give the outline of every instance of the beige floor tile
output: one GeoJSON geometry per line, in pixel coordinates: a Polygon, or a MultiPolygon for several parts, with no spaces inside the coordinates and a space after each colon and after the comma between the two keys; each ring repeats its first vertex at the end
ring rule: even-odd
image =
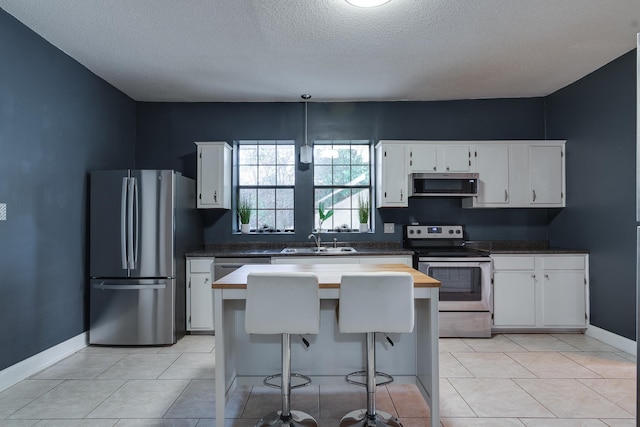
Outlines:
{"type": "Polygon", "coordinates": [[[528,352],[526,353],[507,353],[507,355],[540,378],[601,378],[598,374],[577,363],[560,353],[552,352],[528,352]]]}
{"type": "Polygon", "coordinates": [[[604,419],[602,420],[607,426],[612,427],[637,427],[637,421],[634,419],[604,419]]]}
{"type": "Polygon", "coordinates": [[[227,418],[241,418],[241,415],[245,407],[251,392],[252,386],[244,385],[235,388],[229,397],[226,405],[225,412],[227,418]]]}
{"type": "Polygon", "coordinates": [[[580,379],[579,381],[632,414],[636,415],[636,379],[580,379]]]}
{"type": "Polygon", "coordinates": [[[37,423],[41,421],[37,420],[4,420],[0,419],[0,425],[3,427],[31,427],[35,425],[37,423]]]}
{"type": "Polygon", "coordinates": [[[158,353],[166,347],[162,346],[117,346],[113,347],[95,346],[89,346],[94,348],[93,352],[102,352],[97,349],[109,349],[108,353],[115,354],[147,354],[158,353]]]}
{"type": "Polygon", "coordinates": [[[511,352],[526,351],[523,347],[510,340],[503,335],[495,335],[491,338],[465,339],[461,340],[475,351],[482,352],[511,352]]]}
{"type": "Polygon", "coordinates": [[[580,364],[606,378],[636,378],[636,363],[630,361],[623,358],[616,354],[607,352],[564,352],[563,354],[580,364]]]}
{"type": "Polygon", "coordinates": [[[131,380],[126,383],[88,414],[86,418],[128,418],[132,419],[153,418],[161,419],[167,411],[189,384],[189,380],[131,380]]]}
{"type": "Polygon", "coordinates": [[[95,378],[126,356],[122,354],[77,352],[52,366],[31,377],[31,379],[91,379],[95,378]]]}
{"type": "MultiPolygon", "coordinates": [[[[63,420],[42,420],[37,423],[37,427],[113,427],[118,423],[118,419],[109,419],[91,420],[83,419],[79,420],[65,419],[63,420]]],[[[3,424],[1,425],[4,427],[6,426],[3,424]]]]}
{"type": "Polygon", "coordinates": [[[520,387],[515,381],[522,381],[520,380],[483,378],[450,378],[449,380],[456,390],[479,417],[554,417],[554,415],[520,387]]]}
{"type": "Polygon", "coordinates": [[[578,351],[579,349],[549,334],[507,334],[506,337],[529,351],[578,351]]]}
{"type": "Polygon", "coordinates": [[[441,424],[445,427],[522,427],[525,425],[516,418],[441,418],[441,424]]]}
{"type": "Polygon", "coordinates": [[[16,411],[22,408],[45,393],[49,391],[62,382],[62,380],[24,380],[1,392],[0,393],[0,419],[8,417],[16,411]]]}
{"type": "Polygon", "coordinates": [[[597,351],[618,352],[619,350],[598,340],[583,334],[552,334],[552,336],[558,339],[567,343],[581,351],[597,351]]]}
{"type": "Polygon", "coordinates": [[[128,354],[112,366],[96,377],[99,379],[156,379],[170,366],[171,366],[180,355],[178,354],[128,354]]]}
{"type": "Polygon", "coordinates": [[[430,410],[420,391],[418,390],[417,386],[410,384],[391,384],[386,386],[387,389],[399,418],[403,420],[407,418],[428,418],[430,415],[430,410]]]}
{"type": "Polygon", "coordinates": [[[13,419],[51,419],[74,418],[82,418],[121,387],[126,382],[123,380],[66,380],[10,416],[13,419]]]}
{"type": "Polygon", "coordinates": [[[440,375],[441,378],[462,377],[473,377],[473,375],[455,358],[449,353],[440,353],[439,361],[440,375]]]}
{"type": "Polygon", "coordinates": [[[176,359],[174,363],[167,368],[158,378],[162,380],[169,379],[215,379],[215,368],[214,355],[211,353],[183,353],[176,359]]]}
{"type": "Polygon", "coordinates": [[[186,335],[175,344],[168,347],[163,347],[160,351],[160,353],[212,353],[215,347],[215,336],[211,335],[186,335]]]}
{"type": "Polygon", "coordinates": [[[173,420],[153,419],[121,419],[114,427],[195,427],[199,421],[196,419],[193,420],[189,419],[173,420]]]}
{"type": "Polygon", "coordinates": [[[452,353],[452,356],[461,363],[464,368],[477,378],[535,378],[536,376],[530,371],[503,353],[493,353],[495,352],[485,353],[475,352],[473,353],[452,353]]]}
{"type": "MultiPolygon", "coordinates": [[[[282,405],[282,399],[280,390],[264,386],[254,386],[249,397],[242,413],[242,418],[260,418],[270,413],[281,409],[282,405]]],[[[310,385],[310,386],[293,390],[291,391],[290,409],[305,412],[315,418],[320,417],[319,402],[319,386],[310,385]]]]}
{"type": "Polygon", "coordinates": [[[633,417],[633,415],[603,397],[575,379],[516,379],[514,381],[552,412],[558,418],[626,418],[633,417]]]}
{"type": "Polygon", "coordinates": [[[607,427],[605,423],[597,419],[525,419],[520,420],[528,427],[607,427]]]}
{"type": "Polygon", "coordinates": [[[476,351],[467,344],[463,340],[456,338],[439,338],[439,352],[471,352],[476,351]]]}
{"type": "Polygon", "coordinates": [[[174,419],[188,419],[215,418],[215,385],[213,380],[192,380],[166,413],[164,414],[163,418],[174,419]]]}
{"type": "Polygon", "coordinates": [[[439,383],[440,385],[440,414],[441,418],[447,418],[460,417],[464,418],[471,417],[475,417],[476,415],[473,411],[451,384],[448,379],[441,379],[439,383]]]}
{"type": "Polygon", "coordinates": [[[325,419],[340,419],[350,411],[362,408],[366,408],[366,393],[364,388],[353,385],[320,385],[320,418],[325,419]]]}
{"type": "MultiPolygon", "coordinates": [[[[404,427],[429,427],[430,425],[430,418],[412,418],[400,417],[399,419],[403,426],[404,427]]],[[[336,423],[334,426],[337,425],[336,423]]]]}

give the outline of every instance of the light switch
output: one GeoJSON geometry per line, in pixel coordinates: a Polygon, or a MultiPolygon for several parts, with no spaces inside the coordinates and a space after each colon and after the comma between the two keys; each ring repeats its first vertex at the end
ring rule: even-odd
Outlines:
{"type": "Polygon", "coordinates": [[[395,231],[395,224],[393,223],[384,223],[384,233],[394,233],[395,231]]]}
{"type": "Polygon", "coordinates": [[[6,203],[0,203],[0,221],[6,221],[7,212],[6,207],[6,203]]]}

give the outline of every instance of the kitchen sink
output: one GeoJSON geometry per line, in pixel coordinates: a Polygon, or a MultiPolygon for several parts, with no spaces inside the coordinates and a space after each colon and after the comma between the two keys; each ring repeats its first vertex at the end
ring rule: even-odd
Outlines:
{"type": "Polygon", "coordinates": [[[284,248],[281,252],[283,254],[337,254],[354,253],[358,251],[352,247],[323,247],[325,246],[319,248],[315,247],[288,247],[284,248]]]}

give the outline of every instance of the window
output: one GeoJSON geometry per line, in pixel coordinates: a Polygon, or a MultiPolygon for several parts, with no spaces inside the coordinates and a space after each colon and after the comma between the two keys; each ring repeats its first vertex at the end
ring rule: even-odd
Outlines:
{"type": "Polygon", "coordinates": [[[295,174],[295,146],[294,141],[288,140],[282,141],[278,140],[260,141],[237,141],[237,201],[248,201],[251,206],[250,230],[260,232],[294,232],[294,196],[295,174]]]}
{"type": "MultiPolygon", "coordinates": [[[[357,229],[360,222],[358,212],[360,200],[367,202],[371,201],[371,147],[369,140],[334,140],[332,141],[314,141],[314,228],[319,225],[318,208],[321,202],[326,210],[333,210],[334,214],[321,225],[324,230],[341,231],[353,231],[357,229]]],[[[366,220],[370,221],[370,209],[366,220]]]]}

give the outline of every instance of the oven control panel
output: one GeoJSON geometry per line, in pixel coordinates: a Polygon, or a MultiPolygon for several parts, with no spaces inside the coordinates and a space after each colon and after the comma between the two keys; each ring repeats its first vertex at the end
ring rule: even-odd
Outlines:
{"type": "Polygon", "coordinates": [[[409,239],[463,239],[463,226],[457,225],[439,226],[417,225],[406,225],[406,237],[409,239]]]}

